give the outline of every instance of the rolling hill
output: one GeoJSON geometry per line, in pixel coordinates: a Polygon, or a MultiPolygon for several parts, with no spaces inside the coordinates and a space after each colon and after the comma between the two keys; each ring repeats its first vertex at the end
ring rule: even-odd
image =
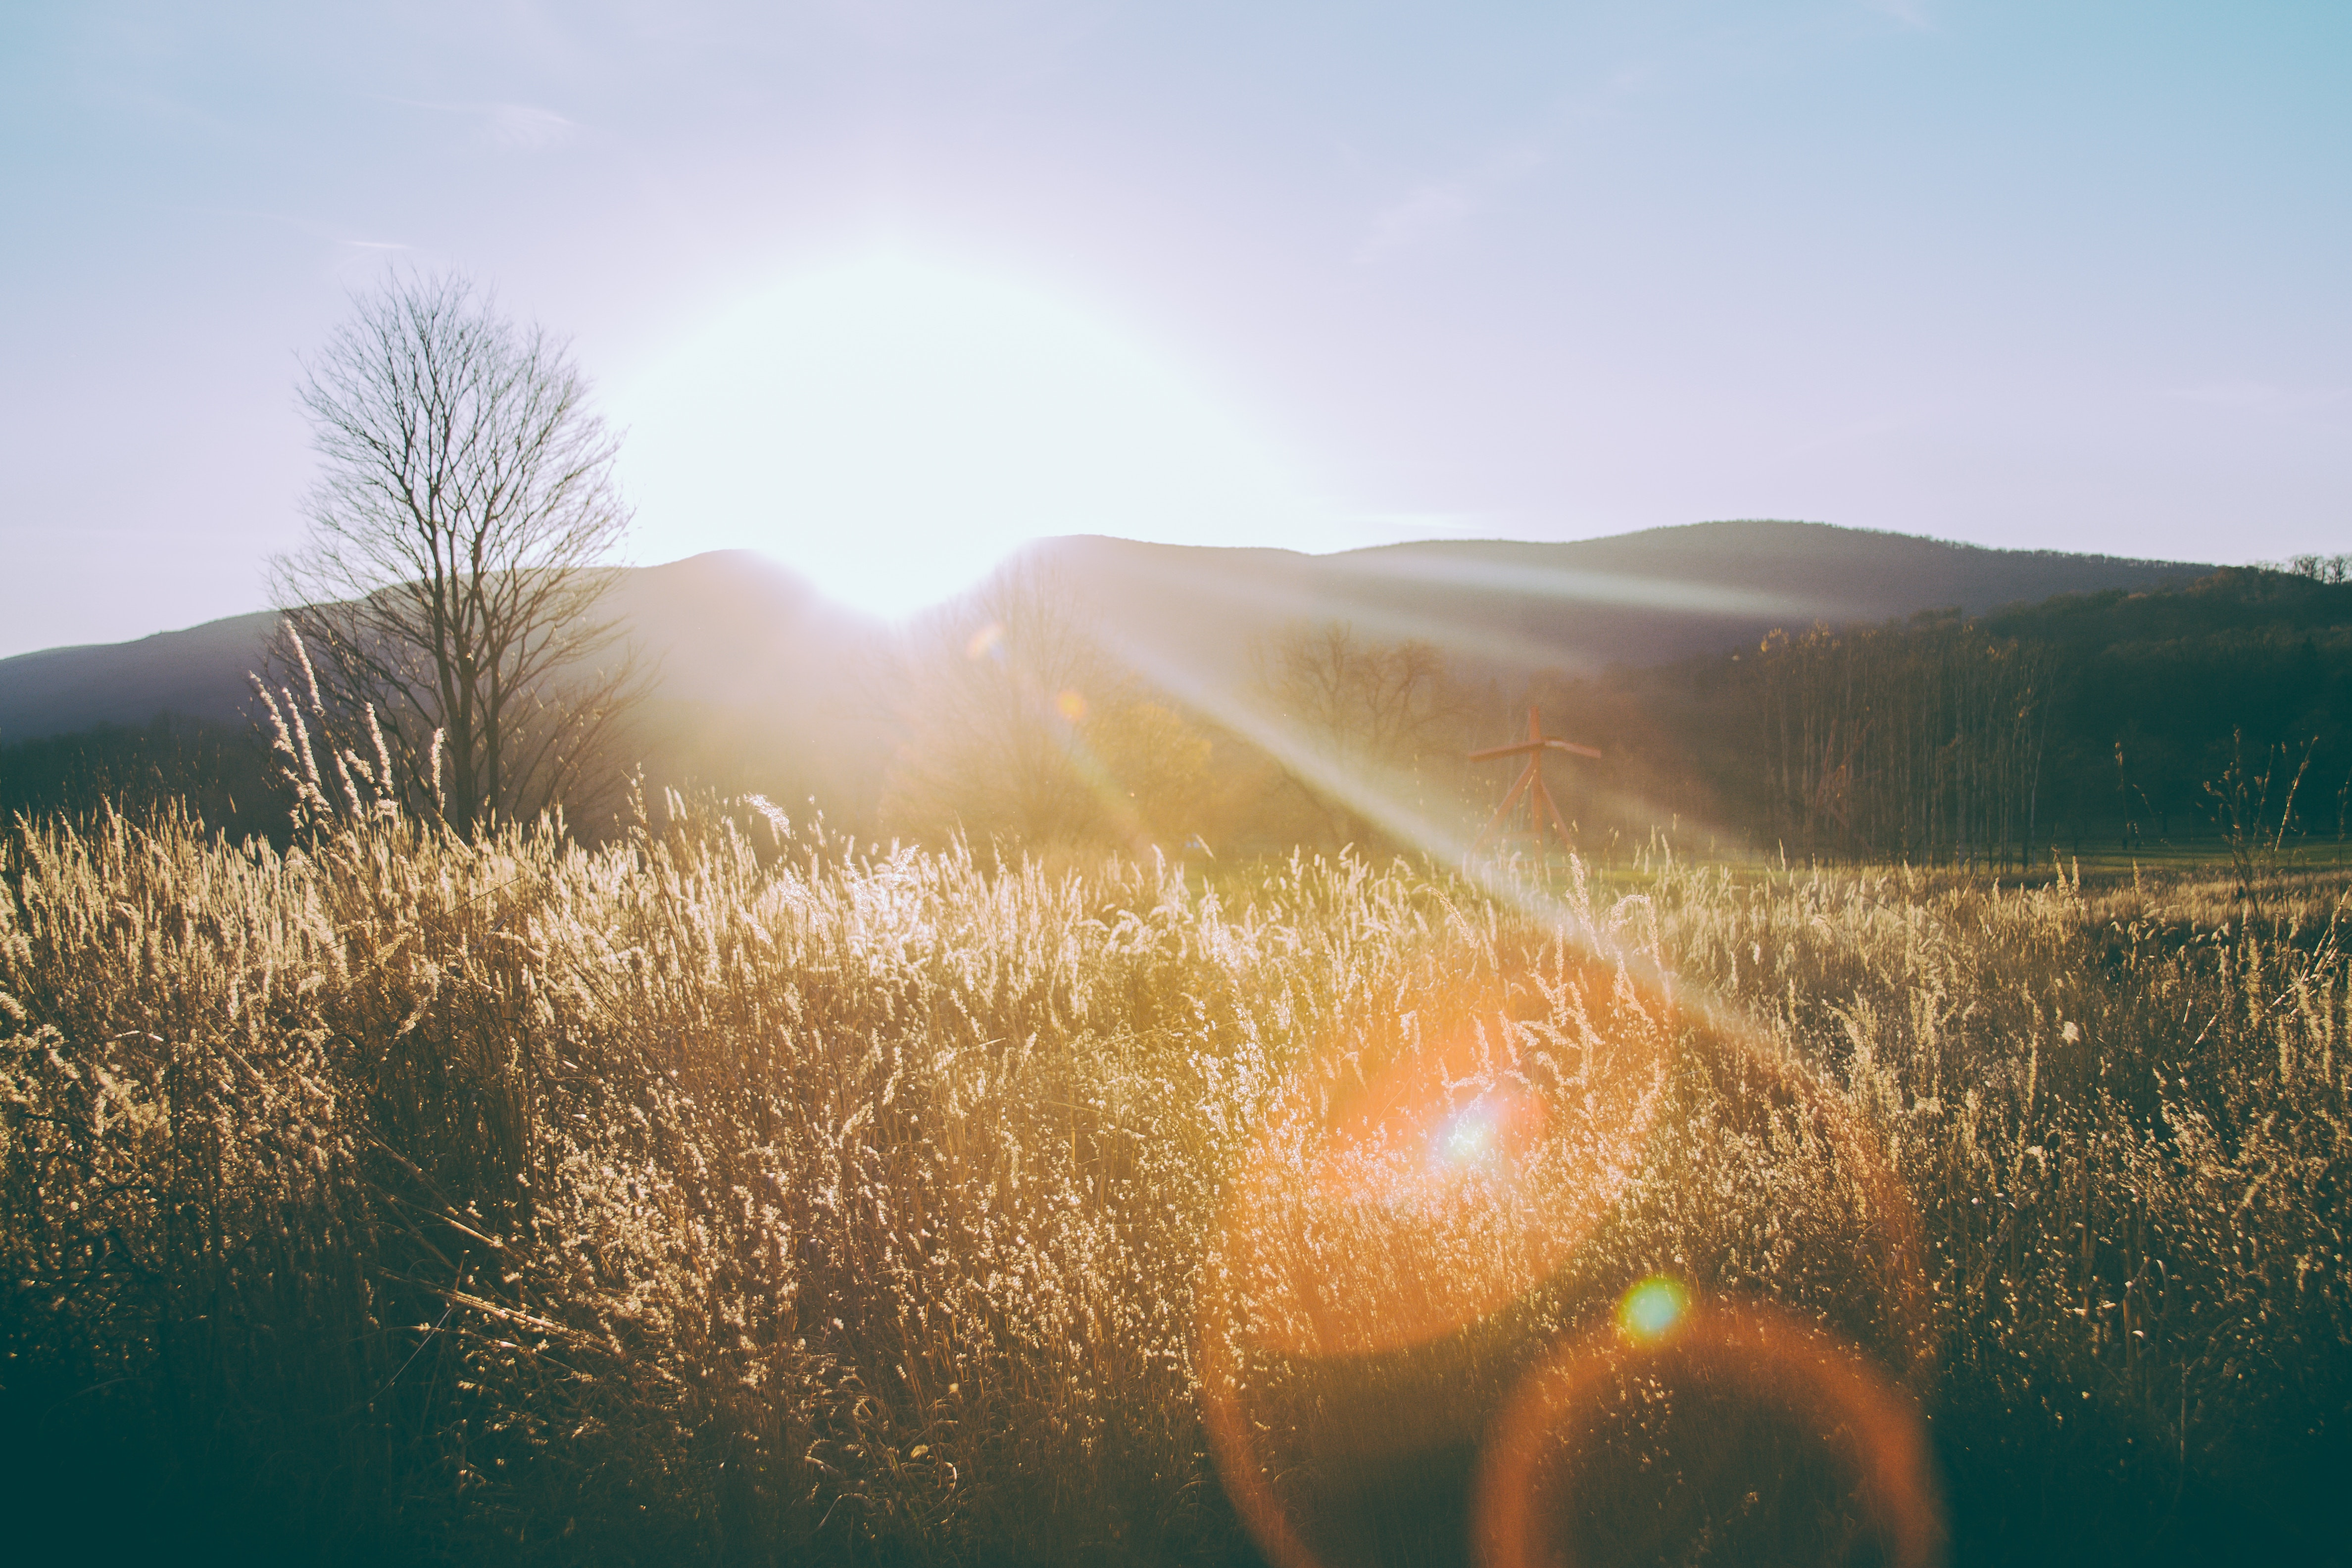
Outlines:
{"type": "MultiPolygon", "coordinates": [[[[1080,535],[1038,542],[1026,557],[1065,587],[1075,608],[1147,675],[1165,684],[1221,686],[1247,678],[1252,647],[1288,623],[1341,619],[1377,641],[1418,637],[1440,645],[1462,671],[1499,677],[1651,664],[1737,647],[1774,627],[1876,621],[1934,607],[1984,611],[2063,594],[2185,585],[2210,566],[2056,552],[2005,551],[1820,524],[1741,521],[1692,524],[1568,543],[1454,541],[1398,544],[1317,556],[1279,550],[1187,547],[1080,535]]],[[[614,605],[640,647],[661,663],[660,699],[696,731],[715,724],[733,746],[758,740],[785,751],[872,706],[870,655],[887,629],[821,597],[805,580],[753,552],[720,552],[625,573],[614,605]]],[[[52,648],[0,660],[0,744],[173,715],[214,723],[242,722],[249,700],[245,673],[257,666],[276,617],[263,611],[119,644],[52,648]]]]}

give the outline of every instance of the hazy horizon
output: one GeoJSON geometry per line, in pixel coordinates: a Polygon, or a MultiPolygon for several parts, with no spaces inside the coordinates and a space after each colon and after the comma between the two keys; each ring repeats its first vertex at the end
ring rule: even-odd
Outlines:
{"type": "MultiPolygon", "coordinates": [[[[1941,546],[2045,555],[2074,555],[2158,565],[2222,565],[2228,563],[2186,561],[2166,557],[2137,557],[2119,552],[2063,552],[2033,546],[1982,545],[1933,536],[1781,519],[1719,519],[1683,524],[1664,524],[1578,540],[1552,541],[1486,536],[1433,536],[1339,546],[1328,550],[1302,550],[1287,545],[1244,545],[1142,540],[1114,534],[1047,535],[1026,541],[1004,559],[1029,548],[1083,539],[1104,539],[1116,543],[1173,544],[1179,549],[1264,550],[1316,559],[1363,552],[1427,546],[1591,544],[1677,530],[1762,524],[1832,529],[1842,532],[1896,538],[1941,546]]],[[[629,570],[649,571],[677,567],[709,555],[746,554],[803,584],[836,610],[887,625],[891,618],[828,591],[815,577],[776,552],[741,545],[714,545],[655,561],[626,562],[629,570]]],[[[122,637],[79,644],[47,644],[35,647],[14,647],[0,642],[0,662],[26,654],[58,652],[83,647],[107,647],[192,630],[223,621],[273,612],[267,604],[229,610],[197,621],[160,625],[122,637]]],[[[918,605],[915,614],[945,605],[951,595],[918,605]]]]}

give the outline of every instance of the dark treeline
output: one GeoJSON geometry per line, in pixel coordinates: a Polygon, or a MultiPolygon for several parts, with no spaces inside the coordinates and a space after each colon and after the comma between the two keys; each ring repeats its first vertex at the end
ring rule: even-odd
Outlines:
{"type": "Polygon", "coordinates": [[[290,796],[279,782],[266,746],[247,728],[161,714],[143,727],[101,726],[88,731],[0,744],[0,823],[16,816],[84,816],[110,807],[128,816],[142,816],[166,803],[184,804],[206,824],[239,838],[255,834],[281,838],[288,833],[290,796]]]}
{"type": "MultiPolygon", "coordinates": [[[[1776,631],[1759,647],[1668,666],[1481,682],[1462,679],[1432,644],[1381,642],[1343,624],[1303,622],[1261,651],[1255,702],[1286,743],[1274,750],[1149,688],[1096,649],[1040,584],[1010,579],[858,680],[835,676],[845,698],[794,722],[696,726],[675,702],[651,704],[634,728],[645,784],[761,792],[798,814],[818,804],[838,827],[920,840],[1074,838],[1140,849],[1206,842],[1222,854],[1286,850],[1294,843],[1400,843],[1414,822],[1472,834],[1509,782],[1510,767],[1467,763],[1466,751],[1521,737],[1531,703],[1549,731],[1602,749],[1605,759],[1555,758],[1550,775],[1582,849],[1603,857],[1670,825],[1769,854],[2001,867],[2043,863],[2048,855],[2243,839],[2342,839],[2352,817],[2352,586],[2319,572],[2227,569],[2180,590],[2068,595],[1976,618],[1937,611],[1877,626],[1776,631]]],[[[185,801],[216,828],[284,836],[289,803],[263,741],[236,728],[163,721],[0,746],[0,817],[185,801]]],[[[574,812],[572,827],[593,838],[604,830],[574,812]]]]}
{"type": "MultiPolygon", "coordinates": [[[[2344,838],[2352,818],[2352,585],[2321,573],[2228,568],[2181,590],[2067,595],[1971,619],[1944,611],[1870,626],[1781,631],[1740,652],[1585,679],[1539,677],[1528,689],[1550,726],[1610,752],[1575,782],[1585,820],[1619,833],[1677,813],[1768,850],[1820,858],[1882,858],[1937,864],[2022,865],[2061,852],[2218,840],[2236,828],[2294,840],[2344,838]]],[[[1511,704],[1488,699],[1487,730],[1506,726],[1511,704]]]]}
{"type": "Polygon", "coordinates": [[[1815,852],[1888,856],[1912,861],[2009,860],[2032,842],[2042,822],[2040,785],[2049,738],[2057,663],[2045,645],[1997,637],[1981,624],[1930,616],[1904,626],[1841,634],[1818,629],[1796,639],[1778,635],[1760,648],[1752,664],[1763,820],[1776,837],[1815,852]]]}
{"type": "Polygon", "coordinates": [[[2235,568],[2219,573],[2183,591],[2141,595],[2113,594],[2061,598],[1989,618],[1989,633],[2049,647],[2058,664],[2048,785],[2056,820],[2074,831],[2175,838],[2214,832],[2215,803],[2207,790],[2233,766],[2272,771],[2273,810],[2294,772],[2304,769],[2290,831],[2332,837],[2344,836],[2352,771],[2352,584],[2294,574],[2235,568]]]}
{"type": "Polygon", "coordinates": [[[1936,614],[1879,626],[1776,637],[1752,653],[1678,672],[1718,719],[1697,748],[1732,819],[1807,854],[2013,865],[2061,850],[2210,839],[2231,830],[2229,791],[2239,791],[2240,831],[2341,838],[2352,777],[2352,587],[2272,571],[2231,568],[2177,592],[2069,595],[1972,620],[1936,614]],[[1742,739],[1746,756],[1728,755],[1726,738],[1742,739]]]}

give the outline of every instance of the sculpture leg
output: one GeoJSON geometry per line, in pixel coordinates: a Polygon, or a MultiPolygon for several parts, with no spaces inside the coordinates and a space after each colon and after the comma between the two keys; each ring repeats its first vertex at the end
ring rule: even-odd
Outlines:
{"type": "Polygon", "coordinates": [[[1570,829],[1562,815],[1545,784],[1538,779],[1536,784],[1536,792],[1559,837],[1564,848],[1573,853],[1574,845],[1570,829]]]}
{"type": "Polygon", "coordinates": [[[1540,779],[1537,765],[1531,762],[1511,788],[1474,841],[1471,852],[1475,854],[1487,841],[1532,782],[1540,789],[1540,779]]]}

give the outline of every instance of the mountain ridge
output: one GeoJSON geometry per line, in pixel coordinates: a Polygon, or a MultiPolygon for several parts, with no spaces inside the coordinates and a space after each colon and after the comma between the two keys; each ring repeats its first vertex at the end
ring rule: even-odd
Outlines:
{"type": "MultiPolygon", "coordinates": [[[[1415,636],[1440,644],[1469,672],[1494,674],[1650,664],[1735,647],[1776,626],[1874,622],[1937,608],[1982,613],[2060,594],[2182,585],[2215,570],[2211,565],[2047,551],[2011,551],[1827,524],[1753,520],[1670,525],[1585,541],[1439,540],[1394,542],[1318,555],[1268,547],[1193,547],[1081,534],[1038,541],[1020,554],[1066,581],[1075,608],[1144,668],[1183,668],[1211,684],[1247,679],[1252,649],[1292,622],[1345,620],[1379,641],[1415,636]]],[[[644,648],[661,661],[664,694],[717,710],[756,712],[789,731],[823,725],[823,710],[857,697],[849,662],[887,627],[829,599],[782,563],[751,551],[720,551],[623,572],[613,606],[644,648]]],[[[241,722],[276,613],[262,610],[118,643],[70,645],[0,658],[0,744],[173,715],[213,722],[241,722]]]]}

